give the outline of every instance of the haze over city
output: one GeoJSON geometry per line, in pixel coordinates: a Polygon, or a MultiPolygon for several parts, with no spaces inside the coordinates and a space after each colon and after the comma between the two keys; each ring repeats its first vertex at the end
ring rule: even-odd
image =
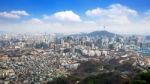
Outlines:
{"type": "Polygon", "coordinates": [[[132,34],[149,35],[150,31],[150,5],[149,7],[150,1],[146,0],[93,0],[60,0],[62,1],[54,0],[1,0],[0,3],[0,31],[15,32],[38,32],[59,33],[70,33],[87,32],[91,32],[97,30],[104,30],[104,25],[106,30],[114,33],[123,34],[132,34]]]}
{"type": "Polygon", "coordinates": [[[0,84],[150,84],[150,26],[150,0],[0,0],[0,84]]]}

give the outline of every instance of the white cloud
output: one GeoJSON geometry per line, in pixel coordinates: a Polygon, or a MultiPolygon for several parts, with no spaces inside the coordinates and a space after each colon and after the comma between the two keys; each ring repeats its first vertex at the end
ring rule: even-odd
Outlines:
{"type": "Polygon", "coordinates": [[[11,13],[5,12],[0,12],[0,18],[1,18],[14,19],[19,19],[21,17],[19,16],[11,13]]]}
{"type": "Polygon", "coordinates": [[[137,14],[138,13],[134,10],[120,4],[113,4],[109,6],[105,9],[101,8],[98,8],[86,11],[86,15],[89,16],[101,16],[114,15],[131,15],[136,16],[137,14]]]}
{"type": "Polygon", "coordinates": [[[113,4],[109,6],[105,9],[102,8],[98,8],[86,11],[85,15],[86,14],[88,16],[92,17],[96,17],[96,19],[100,20],[102,22],[112,23],[115,24],[126,24],[130,23],[129,17],[132,16],[136,16],[139,14],[134,10],[120,4],[113,4]]]}
{"type": "Polygon", "coordinates": [[[145,15],[150,15],[150,10],[149,10],[145,12],[145,15]]]}
{"type": "Polygon", "coordinates": [[[136,16],[137,14],[138,13],[134,10],[120,4],[113,4],[108,7],[110,12],[114,13],[112,14],[125,15],[129,15],[136,16]]]}
{"type": "Polygon", "coordinates": [[[29,14],[25,11],[13,11],[9,12],[0,12],[0,18],[5,19],[20,19],[22,15],[23,16],[28,16],[29,14]]]}
{"type": "Polygon", "coordinates": [[[45,14],[44,16],[43,14],[43,19],[45,19],[46,20],[51,18],[53,16],[49,16],[45,14]]]}
{"type": "Polygon", "coordinates": [[[146,11],[144,15],[145,15],[144,18],[143,22],[149,22],[150,24],[150,10],[149,10],[147,11],[146,11]]]}
{"type": "Polygon", "coordinates": [[[32,24],[43,24],[43,23],[40,19],[36,18],[33,18],[29,20],[25,23],[32,24]]]}
{"type": "Polygon", "coordinates": [[[62,12],[57,12],[54,14],[54,18],[56,18],[58,20],[62,21],[66,21],[79,22],[81,21],[80,16],[75,13],[72,11],[60,11],[62,12]]]}
{"type": "Polygon", "coordinates": [[[23,10],[20,11],[11,11],[10,13],[17,15],[26,16],[30,15],[25,11],[23,10]]]}
{"type": "Polygon", "coordinates": [[[95,8],[97,9],[94,9],[86,11],[86,15],[89,16],[99,16],[104,13],[105,10],[99,8],[95,8]]]}

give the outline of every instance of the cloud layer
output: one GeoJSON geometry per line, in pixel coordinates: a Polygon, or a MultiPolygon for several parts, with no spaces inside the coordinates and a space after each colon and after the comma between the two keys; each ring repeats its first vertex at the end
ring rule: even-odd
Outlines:
{"type": "Polygon", "coordinates": [[[71,11],[63,11],[59,12],[56,12],[54,15],[55,18],[62,21],[66,21],[79,22],[81,21],[80,16],[71,11]]]}
{"type": "Polygon", "coordinates": [[[4,12],[0,12],[0,16],[1,20],[2,18],[6,19],[4,18],[9,19],[19,19],[23,16],[28,16],[29,15],[26,11],[22,10],[20,11],[16,11],[4,12]]]}
{"type": "Polygon", "coordinates": [[[85,10],[85,12],[82,12],[86,15],[83,17],[71,10],[68,10],[56,12],[52,14],[44,14],[42,18],[37,18],[33,17],[30,19],[24,20],[20,17],[32,15],[24,11],[16,11],[4,12],[0,12],[0,18],[1,18],[6,19],[4,18],[15,19],[20,19],[20,22],[14,23],[9,23],[6,25],[2,23],[1,19],[0,20],[0,26],[1,30],[17,31],[32,32],[36,31],[43,32],[88,32],[96,30],[103,30],[103,26],[106,26],[106,30],[117,33],[122,34],[149,34],[150,32],[150,10],[148,10],[144,13],[143,14],[139,14],[138,11],[135,10],[123,5],[119,4],[112,4],[105,8],[103,8],[99,7],[94,9],[85,10]]]}
{"type": "Polygon", "coordinates": [[[137,16],[138,15],[136,11],[125,6],[123,6],[119,4],[113,4],[111,5],[107,8],[106,9],[100,8],[98,8],[86,11],[86,15],[90,17],[95,17],[102,22],[110,23],[117,24],[125,24],[130,23],[129,17],[130,18],[132,16],[137,16]]]}

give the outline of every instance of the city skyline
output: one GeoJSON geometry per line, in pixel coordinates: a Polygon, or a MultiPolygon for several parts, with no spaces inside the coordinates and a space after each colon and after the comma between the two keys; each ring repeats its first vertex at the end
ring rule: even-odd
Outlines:
{"type": "Polygon", "coordinates": [[[22,32],[57,32],[55,33],[71,32],[75,33],[80,32],[89,32],[97,30],[103,30],[105,25],[107,30],[114,33],[123,34],[136,34],[149,35],[150,31],[150,6],[149,8],[150,1],[145,1],[147,0],[141,1],[133,1],[135,2],[128,0],[115,0],[117,1],[111,0],[107,1],[103,0],[82,0],[84,1],[75,0],[69,1],[71,0],[64,0],[60,1],[52,0],[43,0],[45,1],[40,0],[36,1],[37,0],[12,0],[14,1],[6,0],[1,0],[0,7],[0,31],[22,32]]]}

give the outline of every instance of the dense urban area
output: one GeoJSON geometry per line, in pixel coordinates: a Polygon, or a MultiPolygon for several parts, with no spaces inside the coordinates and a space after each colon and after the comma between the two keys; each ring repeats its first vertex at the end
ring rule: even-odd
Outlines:
{"type": "Polygon", "coordinates": [[[120,35],[108,32],[109,31],[93,31],[95,32],[87,33],[75,34],[71,35],[59,34],[39,33],[29,34],[28,33],[24,34],[4,33],[0,34],[0,84],[150,84],[149,78],[150,76],[149,70],[150,68],[150,36],[134,35],[120,35]],[[141,74],[143,77],[139,78],[141,74]],[[145,77],[145,79],[141,80],[145,77]]]}

